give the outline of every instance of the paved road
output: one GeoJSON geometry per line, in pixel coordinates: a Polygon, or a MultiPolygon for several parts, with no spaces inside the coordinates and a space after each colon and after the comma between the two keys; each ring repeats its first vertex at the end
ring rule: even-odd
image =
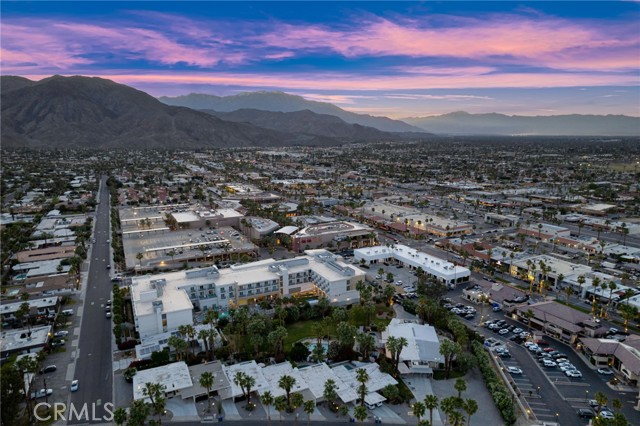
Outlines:
{"type": "MultiPolygon", "coordinates": [[[[83,310],[79,343],[79,352],[75,369],[75,378],[79,380],[79,391],[71,394],[70,401],[77,411],[82,409],[84,404],[88,405],[89,422],[97,423],[90,418],[101,418],[109,414],[104,409],[103,404],[112,402],[112,322],[105,318],[104,304],[111,296],[111,286],[110,277],[106,266],[111,264],[109,242],[110,238],[109,219],[109,195],[105,177],[101,181],[100,202],[96,213],[95,236],[96,241],[92,249],[86,291],[83,306],[83,310]],[[95,417],[91,412],[95,405],[95,417]]],[[[87,418],[69,420],[69,424],[87,424],[87,418]]]]}

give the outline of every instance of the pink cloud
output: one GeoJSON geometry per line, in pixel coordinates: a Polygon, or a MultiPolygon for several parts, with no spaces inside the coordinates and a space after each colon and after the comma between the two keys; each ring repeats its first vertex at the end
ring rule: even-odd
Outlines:
{"type": "Polygon", "coordinates": [[[597,51],[606,57],[610,49],[619,49],[627,56],[637,57],[637,50],[640,39],[636,30],[628,27],[611,27],[604,25],[583,24],[557,19],[531,19],[515,15],[492,19],[464,19],[464,25],[436,28],[421,28],[417,20],[406,22],[395,22],[385,19],[378,19],[367,22],[350,31],[340,31],[322,26],[299,26],[282,23],[277,30],[257,37],[267,46],[299,51],[328,49],[347,57],[399,55],[413,57],[428,57],[432,56],[482,59],[489,57],[513,58],[510,62],[521,62],[528,59],[530,65],[552,65],[564,69],[567,60],[570,67],[590,69],[595,65],[583,60],[585,52],[597,51]]]}

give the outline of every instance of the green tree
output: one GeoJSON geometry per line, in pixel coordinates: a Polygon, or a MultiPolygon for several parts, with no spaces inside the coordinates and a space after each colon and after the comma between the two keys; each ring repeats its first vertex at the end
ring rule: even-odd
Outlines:
{"type": "Polygon", "coordinates": [[[418,421],[419,423],[421,419],[425,414],[426,412],[426,407],[424,403],[420,401],[418,401],[413,404],[413,413],[416,417],[418,421]]]}
{"type": "Polygon", "coordinates": [[[307,400],[306,402],[305,400],[303,407],[305,412],[308,416],[308,426],[310,425],[310,419],[311,413],[312,415],[315,410],[315,401],[313,400],[307,400]]]}
{"type": "Polygon", "coordinates": [[[356,379],[360,384],[360,405],[364,407],[366,392],[367,394],[367,389],[366,384],[370,378],[368,372],[364,368],[360,368],[356,370],[356,379]]]}
{"type": "Polygon", "coordinates": [[[279,396],[275,399],[274,403],[274,407],[279,414],[279,423],[282,424],[282,412],[287,409],[288,406],[286,398],[283,396],[279,396]]]}
{"type": "Polygon", "coordinates": [[[466,391],[467,389],[467,385],[466,381],[462,378],[457,378],[455,384],[454,383],[454,388],[458,393],[458,398],[462,398],[462,392],[466,391]]]}
{"type": "Polygon", "coordinates": [[[298,423],[298,411],[297,413],[298,408],[304,404],[304,398],[302,394],[298,392],[295,392],[291,394],[291,408],[293,409],[295,417],[295,425],[299,424],[298,423]]]}
{"type": "Polygon", "coordinates": [[[210,411],[211,404],[210,399],[210,393],[214,383],[214,375],[210,372],[204,372],[200,377],[199,382],[200,386],[204,387],[207,391],[207,411],[210,411]]]}
{"type": "Polygon", "coordinates": [[[335,406],[335,401],[338,397],[337,392],[337,387],[336,383],[333,379],[329,379],[324,383],[323,397],[332,408],[335,406]]]}
{"type": "Polygon", "coordinates": [[[251,395],[251,391],[257,380],[252,376],[248,375],[245,373],[240,371],[235,373],[234,378],[234,383],[241,388],[244,396],[247,400],[247,408],[249,408],[251,403],[250,399],[251,395]]]}
{"type": "Polygon", "coordinates": [[[150,399],[150,409],[152,410],[153,414],[157,416],[157,420],[153,423],[158,426],[162,424],[161,417],[164,413],[166,406],[165,390],[165,386],[161,384],[157,383],[145,383],[143,390],[143,395],[150,399]]]}
{"type": "Polygon", "coordinates": [[[149,404],[145,403],[143,399],[139,399],[133,401],[129,409],[129,413],[128,417],[127,426],[144,426],[147,422],[147,418],[149,415],[151,410],[151,406],[149,404]]]}
{"type": "Polygon", "coordinates": [[[439,401],[437,396],[433,394],[430,394],[425,396],[424,403],[425,407],[429,410],[429,414],[430,420],[429,418],[430,425],[433,425],[433,410],[437,409],[439,405],[439,401]]]}
{"type": "Polygon", "coordinates": [[[122,426],[127,420],[127,411],[123,408],[119,408],[114,411],[113,416],[113,420],[116,425],[117,426],[122,426]]]}
{"type": "Polygon", "coordinates": [[[266,391],[260,396],[262,404],[266,407],[267,411],[269,425],[271,425],[270,408],[274,403],[274,398],[271,392],[270,391],[266,391]]]}
{"type": "Polygon", "coordinates": [[[448,339],[443,339],[441,343],[439,353],[444,356],[445,364],[445,375],[448,380],[452,365],[453,361],[456,357],[458,355],[462,353],[462,348],[459,343],[452,341],[448,339]]]}
{"type": "Polygon", "coordinates": [[[466,399],[463,404],[463,408],[464,410],[467,414],[467,426],[469,426],[471,416],[476,413],[478,409],[478,405],[476,401],[472,399],[466,399]]]}
{"type": "Polygon", "coordinates": [[[278,386],[285,391],[286,395],[287,406],[291,408],[291,389],[296,385],[296,379],[292,376],[286,375],[282,375],[278,381],[278,386]]]}
{"type": "Polygon", "coordinates": [[[369,354],[375,347],[375,341],[374,337],[369,334],[360,332],[357,336],[357,339],[360,352],[362,353],[363,359],[367,359],[369,354]]]}
{"type": "Polygon", "coordinates": [[[354,418],[359,421],[362,422],[368,417],[368,414],[366,408],[361,405],[354,408],[354,418]]]}
{"type": "Polygon", "coordinates": [[[3,401],[0,405],[1,421],[2,425],[11,426],[17,426],[19,423],[20,404],[22,399],[21,393],[25,385],[24,377],[15,364],[9,362],[3,365],[1,369],[0,392],[0,401],[3,401]]]}

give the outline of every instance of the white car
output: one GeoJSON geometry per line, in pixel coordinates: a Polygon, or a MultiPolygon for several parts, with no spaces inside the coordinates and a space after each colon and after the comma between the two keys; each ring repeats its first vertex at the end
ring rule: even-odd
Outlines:
{"type": "Polygon", "coordinates": [[[506,368],[508,372],[513,375],[522,375],[523,372],[521,368],[510,366],[506,368]]]}
{"type": "Polygon", "coordinates": [[[501,329],[499,332],[500,335],[505,335],[509,333],[509,330],[507,329],[501,329]]]}
{"type": "Polygon", "coordinates": [[[64,337],[68,336],[69,333],[70,332],[62,330],[64,331],[59,331],[55,333],[54,332],[54,337],[64,337]]]}
{"type": "Polygon", "coordinates": [[[34,399],[43,398],[46,396],[52,395],[53,391],[52,389],[44,389],[44,388],[32,393],[31,394],[31,399],[34,399]]]}
{"type": "Polygon", "coordinates": [[[524,346],[528,348],[537,344],[534,343],[532,342],[526,342],[525,341],[524,346]]]}
{"type": "Polygon", "coordinates": [[[557,367],[557,364],[555,362],[551,361],[545,359],[543,363],[543,366],[549,368],[557,367]]]}
{"type": "Polygon", "coordinates": [[[612,412],[610,411],[602,410],[598,415],[598,416],[604,419],[614,419],[614,416],[612,412]]]}
{"type": "Polygon", "coordinates": [[[78,391],[79,383],[80,382],[76,379],[74,380],[73,380],[71,384],[70,389],[71,392],[75,392],[78,391]]]}
{"type": "Polygon", "coordinates": [[[606,375],[610,375],[614,374],[612,370],[609,368],[600,368],[596,370],[599,374],[606,375]]]}
{"type": "Polygon", "coordinates": [[[582,373],[580,371],[576,370],[568,370],[564,372],[567,377],[576,378],[580,378],[582,377],[582,373]]]}
{"type": "Polygon", "coordinates": [[[524,331],[520,328],[515,328],[513,331],[514,334],[519,334],[523,332],[524,331]]]}
{"type": "Polygon", "coordinates": [[[560,371],[565,372],[573,370],[577,370],[576,369],[573,365],[569,364],[558,364],[560,371]]]}

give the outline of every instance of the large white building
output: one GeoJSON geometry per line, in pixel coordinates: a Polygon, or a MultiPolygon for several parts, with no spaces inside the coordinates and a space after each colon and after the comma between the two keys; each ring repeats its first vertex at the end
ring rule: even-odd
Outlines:
{"type": "Polygon", "coordinates": [[[434,256],[424,253],[410,247],[403,245],[395,245],[390,247],[382,246],[368,247],[354,250],[354,259],[359,262],[363,259],[366,264],[372,264],[394,260],[406,267],[413,269],[421,268],[427,275],[431,276],[448,285],[453,286],[459,283],[469,281],[470,275],[470,270],[434,256]]]}
{"type": "Polygon", "coordinates": [[[269,259],[220,269],[214,266],[204,268],[146,276],[133,277],[131,288],[132,302],[136,325],[140,338],[177,329],[180,324],[192,324],[192,310],[195,305],[203,310],[214,309],[225,310],[230,307],[254,303],[262,299],[308,292],[324,295],[333,304],[350,304],[359,301],[359,294],[356,288],[357,281],[365,281],[365,273],[357,267],[342,262],[339,257],[325,250],[306,250],[304,256],[282,260],[269,259]]]}

